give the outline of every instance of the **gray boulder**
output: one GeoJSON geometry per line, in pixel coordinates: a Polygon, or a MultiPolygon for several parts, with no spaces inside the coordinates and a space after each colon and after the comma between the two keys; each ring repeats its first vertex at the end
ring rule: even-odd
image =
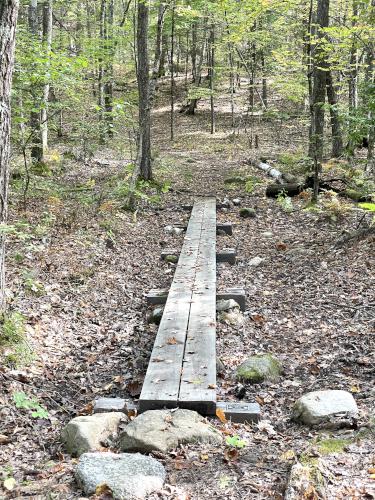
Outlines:
{"type": "Polygon", "coordinates": [[[341,390],[323,390],[307,393],[297,400],[293,408],[292,419],[311,426],[318,425],[322,427],[335,428],[347,426],[351,426],[358,416],[358,409],[355,401],[351,393],[341,390]]]}
{"type": "Polygon", "coordinates": [[[97,413],[90,416],[82,416],[74,418],[66,425],[61,434],[61,440],[65,446],[66,450],[73,456],[79,456],[86,452],[98,450],[107,444],[116,437],[120,422],[126,421],[126,416],[120,412],[113,412],[109,413],[97,413]]]}
{"type": "Polygon", "coordinates": [[[220,444],[222,441],[222,436],[216,429],[209,424],[195,411],[180,409],[174,411],[168,410],[152,410],[144,412],[128,424],[120,436],[120,447],[122,451],[133,451],[148,452],[157,451],[165,453],[181,444],[196,443],[203,443],[220,444]]]}
{"type": "Polygon", "coordinates": [[[224,311],[219,314],[219,321],[220,321],[229,325],[234,326],[240,326],[244,324],[245,319],[243,315],[240,310],[236,308],[237,309],[231,309],[228,311],[224,311]]]}
{"type": "Polygon", "coordinates": [[[75,471],[75,476],[78,483],[86,495],[94,495],[98,486],[107,486],[111,491],[114,499],[122,500],[141,499],[152,493],[161,489],[165,480],[166,473],[164,467],[154,458],[137,454],[125,454],[103,453],[97,452],[83,454],[75,471]]]}
{"type": "Polygon", "coordinates": [[[254,267],[258,267],[265,259],[258,256],[255,257],[249,261],[249,266],[254,267]]]}
{"type": "Polygon", "coordinates": [[[227,311],[233,309],[238,309],[239,311],[240,307],[239,304],[233,299],[221,299],[216,302],[216,311],[218,312],[227,311]]]}
{"type": "Polygon", "coordinates": [[[159,325],[161,321],[163,314],[164,310],[164,306],[160,307],[156,307],[151,313],[148,318],[148,322],[151,323],[155,323],[153,324],[159,325]]]}
{"type": "Polygon", "coordinates": [[[240,217],[245,218],[252,218],[256,217],[256,210],[253,208],[241,208],[239,212],[240,217]]]}
{"type": "Polygon", "coordinates": [[[259,383],[268,380],[277,380],[281,373],[281,366],[278,360],[270,354],[266,354],[262,355],[258,355],[252,356],[240,365],[238,367],[236,371],[236,378],[237,380],[249,383],[259,383]]]}

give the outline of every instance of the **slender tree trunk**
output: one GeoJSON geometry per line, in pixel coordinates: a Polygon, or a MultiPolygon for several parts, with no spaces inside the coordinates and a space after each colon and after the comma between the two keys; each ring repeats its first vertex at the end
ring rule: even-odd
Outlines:
{"type": "Polygon", "coordinates": [[[311,148],[314,152],[314,178],[313,201],[317,201],[319,185],[319,175],[321,168],[321,164],[323,157],[324,133],[324,107],[326,91],[326,74],[327,66],[326,55],[324,51],[323,43],[325,35],[322,30],[328,26],[329,22],[329,0],[318,0],[317,10],[318,42],[316,46],[314,61],[313,83],[312,130],[312,140],[313,144],[311,148]]]}
{"type": "Polygon", "coordinates": [[[170,92],[170,138],[172,142],[174,139],[174,93],[175,89],[174,74],[175,70],[174,63],[174,53],[175,31],[175,5],[174,0],[172,5],[171,34],[171,53],[170,58],[171,56],[170,73],[170,87],[171,85],[170,92]]]}
{"type": "Polygon", "coordinates": [[[164,39],[163,31],[165,18],[165,14],[167,9],[167,5],[162,3],[159,4],[156,38],[155,42],[154,59],[151,78],[150,83],[150,93],[149,97],[150,103],[150,109],[152,109],[153,102],[154,96],[156,89],[158,80],[163,72],[164,71],[165,57],[165,53],[163,57],[163,47],[168,45],[165,43],[163,46],[163,37],[164,39]],[[161,60],[164,56],[164,62],[161,60]]]}
{"type": "MultiPolygon", "coordinates": [[[[202,64],[205,59],[206,37],[207,18],[205,16],[203,23],[202,29],[203,33],[202,48],[198,51],[197,33],[197,26],[195,22],[193,30],[192,57],[193,83],[196,90],[200,86],[202,75],[202,64]]],[[[190,99],[189,104],[187,111],[187,115],[194,115],[197,106],[198,98],[194,98],[190,99]]]]}
{"type": "Polygon", "coordinates": [[[211,128],[211,134],[214,134],[216,130],[215,118],[214,99],[214,94],[215,72],[215,27],[214,22],[211,27],[210,46],[210,106],[211,128]]]}
{"type": "Polygon", "coordinates": [[[332,157],[337,158],[343,155],[343,140],[341,128],[337,106],[337,99],[336,90],[333,82],[332,71],[326,71],[327,96],[330,107],[330,115],[332,134],[332,157]]]}
{"type": "Polygon", "coordinates": [[[262,99],[264,108],[267,109],[268,105],[268,92],[267,85],[266,70],[265,59],[263,50],[262,49],[261,56],[262,77],[262,99]]]}
{"type": "MultiPolygon", "coordinates": [[[[10,151],[10,141],[11,107],[10,98],[12,83],[12,75],[14,64],[15,35],[19,3],[18,0],[3,0],[0,4],[0,113],[0,223],[4,225],[7,221],[8,195],[9,163],[10,151]]],[[[3,313],[6,305],[5,300],[5,237],[2,231],[0,234],[0,312],[3,313]]]]}
{"type": "Polygon", "coordinates": [[[105,113],[106,131],[109,137],[113,137],[113,66],[115,53],[115,49],[113,35],[114,11],[114,0],[109,0],[107,11],[106,22],[106,55],[105,68],[104,97],[105,113]]]}
{"type": "Polygon", "coordinates": [[[101,0],[100,9],[100,23],[99,27],[100,45],[100,51],[98,59],[98,97],[99,117],[100,141],[103,145],[106,139],[105,128],[105,92],[104,88],[105,84],[104,80],[105,74],[104,62],[103,57],[105,57],[105,47],[106,27],[105,29],[106,16],[107,0],[101,0]]]}
{"type": "Polygon", "coordinates": [[[43,6],[43,38],[44,48],[48,61],[46,70],[46,83],[44,84],[43,95],[43,102],[41,112],[41,130],[42,152],[42,161],[45,161],[45,156],[48,150],[48,109],[49,103],[50,85],[48,75],[50,63],[49,62],[52,43],[52,34],[53,26],[52,22],[53,8],[53,0],[46,0],[43,6]]]}
{"type": "MultiPolygon", "coordinates": [[[[30,126],[32,134],[31,158],[34,163],[42,161],[43,155],[42,141],[41,138],[40,111],[35,110],[40,108],[40,95],[36,95],[41,91],[39,84],[33,88],[33,106],[34,110],[30,112],[30,126]]],[[[39,42],[38,31],[38,0],[30,0],[28,15],[28,20],[29,30],[31,34],[32,43],[36,44],[39,42]]]]}
{"type": "Polygon", "coordinates": [[[137,40],[138,70],[137,75],[139,99],[139,154],[138,161],[140,178],[147,180],[152,179],[151,156],[151,122],[149,97],[150,85],[149,70],[148,47],[148,25],[149,13],[148,4],[142,0],[138,2],[137,29],[137,40]]]}
{"type": "MultiPolygon", "coordinates": [[[[368,149],[366,171],[371,176],[375,176],[375,160],[374,156],[375,138],[375,115],[369,104],[368,107],[368,120],[369,124],[368,135],[368,149]]],[[[366,86],[367,90],[366,97],[366,105],[371,89],[375,89],[375,70],[374,66],[375,52],[375,44],[374,40],[370,40],[367,50],[366,59],[367,66],[365,73],[366,86]]],[[[375,25],[375,0],[370,0],[369,13],[370,24],[375,25]]]]}

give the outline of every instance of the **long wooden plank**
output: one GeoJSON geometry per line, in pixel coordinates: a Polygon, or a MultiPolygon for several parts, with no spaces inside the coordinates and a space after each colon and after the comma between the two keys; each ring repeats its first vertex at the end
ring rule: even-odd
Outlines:
{"type": "Polygon", "coordinates": [[[178,263],[155,341],[139,402],[141,411],[164,407],[176,407],[180,388],[181,373],[194,284],[205,206],[204,201],[195,203],[191,216],[178,263]]]}
{"type": "Polygon", "coordinates": [[[179,396],[179,406],[196,410],[204,414],[214,414],[216,407],[216,207],[215,200],[208,200],[202,224],[202,232],[197,261],[197,266],[191,305],[179,396]]]}

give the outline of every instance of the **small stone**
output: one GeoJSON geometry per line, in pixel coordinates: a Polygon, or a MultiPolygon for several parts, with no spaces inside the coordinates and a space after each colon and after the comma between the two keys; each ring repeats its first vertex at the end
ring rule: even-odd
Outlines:
{"type": "Polygon", "coordinates": [[[317,425],[328,428],[335,428],[348,426],[352,426],[358,415],[358,409],[352,394],[346,391],[340,390],[324,390],[307,393],[297,400],[293,408],[292,419],[299,422],[312,426],[317,425]]]}
{"type": "Polygon", "coordinates": [[[256,213],[255,209],[251,208],[241,208],[239,212],[240,217],[245,218],[252,218],[256,217],[256,213]]]}
{"type": "Polygon", "coordinates": [[[174,227],[171,232],[172,234],[177,236],[181,235],[184,231],[184,229],[182,228],[174,227]]]}
{"type": "Polygon", "coordinates": [[[100,449],[106,443],[117,435],[119,424],[127,419],[122,412],[112,412],[110,413],[99,413],[89,416],[81,416],[74,418],[66,425],[61,434],[61,440],[64,444],[68,452],[73,456],[79,456],[83,453],[100,449]]]}
{"type": "Polygon", "coordinates": [[[169,254],[164,257],[164,259],[166,262],[175,264],[177,263],[179,259],[177,255],[169,254]]]}
{"type": "Polygon", "coordinates": [[[230,200],[227,198],[226,198],[222,201],[221,206],[221,208],[224,208],[229,209],[230,207],[230,200]]]}
{"type": "Polygon", "coordinates": [[[232,202],[234,206],[239,206],[241,204],[241,200],[238,198],[234,199],[233,198],[232,202]]]}
{"type": "Polygon", "coordinates": [[[244,322],[245,320],[243,315],[240,311],[240,310],[236,308],[237,309],[232,309],[228,311],[224,311],[220,313],[219,317],[219,321],[220,321],[232,326],[241,326],[244,322]]]}
{"type": "Polygon", "coordinates": [[[265,259],[258,256],[256,257],[255,257],[249,261],[249,266],[254,267],[258,267],[265,259]]]}
{"type": "Polygon", "coordinates": [[[174,228],[172,227],[174,226],[168,225],[164,227],[165,232],[169,233],[167,234],[172,234],[174,228]]]}
{"type": "Polygon", "coordinates": [[[225,372],[225,366],[221,359],[218,356],[216,359],[216,371],[219,375],[225,372]]]}
{"type": "Polygon", "coordinates": [[[268,380],[275,380],[281,375],[281,366],[278,360],[270,354],[266,354],[262,355],[258,355],[252,356],[240,365],[238,367],[236,371],[236,376],[237,380],[249,383],[259,383],[268,380]]]}
{"type": "Polygon", "coordinates": [[[240,309],[240,305],[233,299],[221,299],[216,302],[216,310],[217,312],[228,311],[232,309],[240,309]]]}
{"type": "Polygon", "coordinates": [[[158,325],[160,324],[163,314],[164,311],[164,307],[156,307],[151,313],[149,317],[149,323],[152,323],[158,325]]]}
{"type": "Polygon", "coordinates": [[[261,233],[261,235],[268,238],[272,238],[273,237],[273,233],[269,231],[261,233]]]}
{"type": "Polygon", "coordinates": [[[113,498],[119,500],[142,499],[152,493],[160,490],[163,486],[165,480],[166,474],[164,467],[154,458],[137,454],[126,454],[103,453],[98,452],[94,453],[86,453],[82,455],[75,471],[75,476],[78,483],[87,496],[95,494],[98,486],[105,485],[111,490],[113,498]]]}
{"type": "Polygon", "coordinates": [[[217,229],[217,235],[224,236],[228,235],[227,234],[224,230],[220,229],[217,229]]]}
{"type": "Polygon", "coordinates": [[[222,444],[222,435],[213,427],[209,424],[196,412],[191,410],[178,409],[174,411],[166,410],[152,410],[144,412],[128,424],[120,436],[120,447],[122,451],[139,451],[145,453],[156,451],[165,453],[175,448],[181,444],[196,443],[222,444]]]}

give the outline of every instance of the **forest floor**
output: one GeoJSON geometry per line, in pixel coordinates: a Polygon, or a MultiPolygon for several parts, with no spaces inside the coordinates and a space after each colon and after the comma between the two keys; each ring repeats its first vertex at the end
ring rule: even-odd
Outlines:
{"type": "Polygon", "coordinates": [[[164,231],[165,225],[188,221],[189,213],[180,208],[202,195],[215,195],[218,200],[240,198],[242,207],[256,207],[256,218],[240,219],[238,207],[218,211],[218,221],[234,223],[234,235],[217,237],[218,249],[235,246],[239,258],[236,266],[218,265],[218,287],[242,286],[247,292],[247,307],[244,325],[235,327],[217,323],[217,352],[226,367],[218,382],[218,399],[256,401],[262,405],[262,424],[249,425],[211,422],[226,434],[236,434],[248,444],[229,458],[224,446],[186,446],[159,458],[168,471],[164,491],[149,498],[182,499],[282,499],[291,466],[297,458],[310,462],[321,456],[329,475],[324,478],[328,499],[375,498],[374,480],[369,472],[374,466],[374,328],[375,316],[374,241],[369,238],[348,243],[340,249],[333,246],[344,230],[355,230],[364,214],[352,204],[339,208],[326,197],[326,208],[321,211],[304,211],[305,199],[293,199],[293,211],[284,211],[281,202],[263,196],[270,178],[245,161],[253,154],[273,159],[285,153],[296,154],[304,147],[305,126],[299,119],[262,121],[256,117],[254,129],[259,138],[259,150],[249,150],[246,136],[232,138],[226,95],[218,104],[217,133],[209,134],[209,110],[201,103],[196,116],[176,115],[176,139],[170,143],[167,105],[154,111],[155,172],[157,180],[171,182],[171,189],[156,203],[143,201],[136,215],[122,210],[117,198],[107,198],[124,174],[124,156],[108,146],[87,163],[64,159],[64,169],[49,178],[34,178],[25,211],[19,203],[17,185],[13,185],[11,220],[25,222],[17,236],[10,236],[7,256],[10,307],[26,317],[30,364],[24,367],[0,366],[0,455],[2,480],[13,476],[16,482],[11,492],[0,491],[0,498],[82,499],[72,473],[76,461],[67,455],[58,439],[62,428],[73,416],[91,413],[93,400],[99,396],[138,398],[156,333],[156,326],[148,324],[145,295],[150,289],[170,286],[175,265],[160,262],[160,252],[164,247],[181,248],[183,236],[171,236],[164,231]],[[356,429],[320,431],[297,425],[289,420],[294,401],[305,392],[321,389],[342,389],[353,392],[361,414],[356,429]],[[241,392],[233,377],[236,366],[251,354],[270,352],[282,361],[284,372],[281,381],[245,387],[241,392]],[[35,398],[48,410],[49,418],[32,418],[29,410],[15,407],[14,394],[22,391],[35,398]],[[224,179],[234,176],[252,176],[253,191],[248,193],[243,184],[225,184],[224,179]],[[265,260],[255,269],[248,262],[257,255],[265,260]]]}

